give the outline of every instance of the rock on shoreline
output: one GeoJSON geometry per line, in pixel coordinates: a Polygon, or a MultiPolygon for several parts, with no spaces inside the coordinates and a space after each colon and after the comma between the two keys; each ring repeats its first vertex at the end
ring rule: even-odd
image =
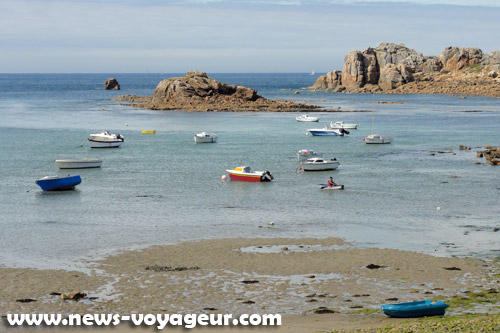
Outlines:
{"type": "Polygon", "coordinates": [[[321,108],[314,105],[295,103],[288,101],[269,100],[257,94],[257,90],[245,87],[232,85],[217,81],[207,76],[206,72],[193,71],[188,73],[183,77],[176,77],[163,80],[157,86],[152,96],[135,96],[131,95],[121,96],[114,100],[138,103],[133,106],[142,107],[154,110],[175,110],[198,111],[313,111],[321,108]]]}
{"type": "Polygon", "coordinates": [[[420,53],[401,44],[387,43],[381,43],[375,48],[369,47],[361,51],[357,50],[349,52],[345,58],[344,66],[342,71],[335,70],[319,77],[313,86],[308,88],[315,90],[329,90],[335,92],[367,93],[420,94],[457,94],[491,96],[500,97],[500,51],[494,51],[489,54],[485,54],[478,48],[447,47],[439,57],[433,56],[424,56],[420,53]]]}

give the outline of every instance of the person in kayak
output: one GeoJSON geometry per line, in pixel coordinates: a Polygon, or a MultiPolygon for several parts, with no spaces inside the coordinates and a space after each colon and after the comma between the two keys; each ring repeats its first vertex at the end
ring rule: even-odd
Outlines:
{"type": "Polygon", "coordinates": [[[331,176],[328,180],[328,187],[331,187],[336,186],[338,185],[334,182],[332,177],[331,176]]]}

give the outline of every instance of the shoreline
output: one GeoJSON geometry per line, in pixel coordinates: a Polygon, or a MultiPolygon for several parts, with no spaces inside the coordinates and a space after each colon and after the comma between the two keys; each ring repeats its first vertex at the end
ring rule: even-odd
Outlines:
{"type": "Polygon", "coordinates": [[[498,261],[468,258],[445,258],[406,251],[383,249],[357,249],[345,248],[346,242],[337,238],[316,239],[268,238],[236,238],[181,243],[174,245],[154,246],[142,250],[128,251],[112,255],[103,260],[89,262],[90,274],[72,271],[0,268],[0,278],[5,286],[0,301],[0,316],[9,313],[177,313],[230,313],[234,315],[245,313],[279,313],[283,315],[283,326],[346,329],[381,326],[399,321],[387,317],[379,311],[380,304],[404,302],[427,298],[440,299],[450,303],[448,315],[460,315],[471,311],[470,300],[486,293],[491,302],[478,302],[472,312],[499,313],[497,292],[500,268],[498,261]],[[87,297],[77,302],[61,300],[57,293],[67,293],[80,289],[87,297]],[[314,310],[322,307],[332,310],[334,314],[314,314],[314,310]],[[21,299],[36,299],[28,303],[15,302],[21,299]]]}

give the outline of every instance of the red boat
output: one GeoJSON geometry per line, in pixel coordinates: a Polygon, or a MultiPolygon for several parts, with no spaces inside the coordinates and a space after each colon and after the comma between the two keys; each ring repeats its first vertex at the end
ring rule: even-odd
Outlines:
{"type": "Polygon", "coordinates": [[[245,181],[250,182],[263,182],[270,181],[274,178],[269,171],[251,171],[250,167],[246,166],[240,166],[242,167],[237,167],[231,170],[226,170],[231,180],[245,181]]]}

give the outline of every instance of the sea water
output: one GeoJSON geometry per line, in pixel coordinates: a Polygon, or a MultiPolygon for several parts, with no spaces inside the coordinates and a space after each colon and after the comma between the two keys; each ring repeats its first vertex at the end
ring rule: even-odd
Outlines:
{"type": "Polygon", "coordinates": [[[172,74],[0,74],[0,264],[4,266],[46,268],[75,268],[82,258],[98,258],[117,251],[193,240],[238,237],[341,237],[358,247],[391,248],[443,255],[495,257],[500,249],[500,221],[500,168],[476,163],[476,151],[483,145],[500,145],[500,98],[434,95],[375,95],[375,104],[371,95],[310,92],[302,88],[314,84],[315,77],[307,74],[209,74],[224,82],[256,88],[263,97],[307,102],[346,112],[319,112],[320,123],[300,123],[295,121],[296,113],[254,113],[154,111],[131,107],[110,99],[123,94],[151,95],[157,83],[172,74]],[[336,171],[301,172],[295,153],[301,149],[312,149],[341,161],[336,171]],[[245,164],[256,170],[269,170],[275,178],[271,183],[250,183],[220,180],[226,170],[245,164]],[[81,175],[82,182],[74,191],[42,192],[34,181],[44,175],[81,175]],[[305,135],[307,128],[323,127],[331,121],[357,122],[361,126],[344,137],[314,137],[305,135]],[[91,149],[85,139],[91,134],[101,130],[118,132],[125,136],[125,143],[118,149],[91,149]],[[103,160],[102,169],[59,170],[54,160],[66,158],[99,158],[103,160]],[[366,145],[361,138],[372,133],[372,119],[375,132],[395,138],[390,145],[366,145]],[[219,139],[216,144],[194,144],[193,135],[202,131],[217,133],[219,139]],[[325,183],[329,176],[346,187],[344,191],[320,191],[318,184],[325,183]],[[103,84],[108,77],[118,78],[122,91],[104,91],[103,84]],[[459,145],[472,146],[472,151],[458,150],[459,145]],[[141,130],[156,130],[156,134],[141,134],[141,130]]]}

